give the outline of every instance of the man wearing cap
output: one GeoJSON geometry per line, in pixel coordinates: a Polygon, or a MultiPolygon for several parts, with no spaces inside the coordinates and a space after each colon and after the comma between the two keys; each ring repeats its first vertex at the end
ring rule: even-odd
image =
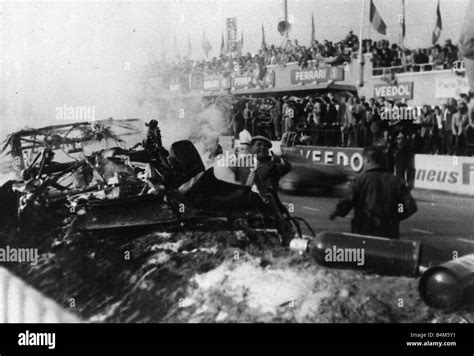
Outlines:
{"type": "Polygon", "coordinates": [[[157,120],[153,119],[145,124],[148,128],[146,137],[143,141],[142,145],[144,149],[148,151],[157,164],[159,170],[163,168],[169,168],[168,160],[169,152],[163,147],[161,133],[160,129],[159,129],[157,120]]]}
{"type": "Polygon", "coordinates": [[[252,137],[250,133],[247,129],[243,129],[239,134],[239,147],[237,147],[237,150],[239,154],[241,152],[248,153],[248,150],[252,137]]]}
{"type": "MultiPolygon", "coordinates": [[[[270,140],[263,136],[256,136],[251,139],[249,149],[250,153],[254,154],[256,159],[255,166],[251,168],[245,182],[246,185],[251,186],[252,192],[258,194],[264,203],[268,203],[267,193],[273,195],[278,205],[283,206],[279,200],[276,193],[278,188],[280,178],[286,174],[291,170],[291,164],[280,157],[270,154],[270,151],[272,144],[270,140]]],[[[255,199],[255,197],[249,199],[255,199]]]]}
{"type": "Polygon", "coordinates": [[[157,147],[162,147],[161,133],[158,124],[157,120],[153,119],[144,125],[148,127],[146,137],[143,142],[143,146],[145,149],[149,149],[151,150],[156,148],[157,147]]]}
{"type": "Polygon", "coordinates": [[[243,185],[247,176],[250,168],[245,165],[245,163],[253,163],[254,160],[252,156],[249,152],[249,148],[251,137],[250,132],[245,129],[239,133],[239,144],[234,151],[235,164],[228,164],[231,162],[226,162],[224,154],[214,162],[213,168],[215,177],[220,180],[226,182],[233,184],[243,185]]]}

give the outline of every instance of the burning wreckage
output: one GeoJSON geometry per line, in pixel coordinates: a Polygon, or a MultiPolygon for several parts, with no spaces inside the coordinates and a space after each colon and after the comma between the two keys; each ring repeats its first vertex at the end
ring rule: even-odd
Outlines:
{"type": "Polygon", "coordinates": [[[4,203],[1,216],[5,224],[16,222],[18,230],[29,236],[32,232],[44,227],[53,227],[69,221],[73,230],[80,231],[106,230],[163,225],[208,224],[213,227],[218,223],[236,227],[243,225],[250,228],[272,228],[278,231],[284,245],[288,245],[296,232],[302,237],[301,222],[314,234],[309,226],[302,218],[292,217],[273,191],[262,197],[251,191],[251,187],[229,183],[216,178],[212,167],[206,170],[196,147],[188,140],[174,142],[168,152],[162,145],[160,132],[156,120],[149,122],[147,138],[128,149],[119,146],[123,141],[112,133],[110,126],[85,123],[50,127],[37,130],[23,130],[10,135],[3,149],[10,147],[10,152],[21,175],[21,180],[7,182],[1,189],[1,198],[4,203]],[[116,144],[85,155],[79,144],[92,141],[98,142],[109,140],[116,144]],[[74,159],[59,163],[55,158],[59,151],[74,159]],[[82,134],[74,139],[68,138],[73,130],[79,130],[82,134]],[[77,157],[71,157],[73,153],[83,153],[77,157]]]}
{"type": "MultiPolygon", "coordinates": [[[[438,309],[453,310],[473,303],[472,273],[466,268],[460,272],[457,261],[427,269],[420,265],[421,246],[419,242],[388,239],[341,233],[320,232],[317,236],[305,220],[291,215],[273,190],[267,190],[265,194],[253,192],[251,186],[235,184],[223,179],[215,167],[206,169],[200,155],[190,140],[175,141],[167,151],[163,146],[157,122],[153,120],[148,123],[148,134],[143,141],[128,149],[124,147],[123,135],[142,134],[132,128],[134,121],[120,120],[116,122],[106,120],[102,122],[83,123],[24,130],[11,134],[4,145],[4,152],[8,147],[20,179],[8,181],[0,189],[0,226],[14,226],[30,242],[42,230],[61,227],[77,232],[112,231],[162,226],[167,229],[174,225],[188,230],[221,228],[235,230],[277,229],[281,244],[291,250],[309,254],[318,264],[329,268],[363,270],[386,276],[420,277],[419,293],[426,304],[438,309]],[[365,251],[363,263],[356,258],[353,263],[328,263],[326,258],[327,250],[335,250],[336,245],[351,251],[365,251]],[[125,133],[115,135],[111,126],[126,129],[125,133]],[[303,236],[302,227],[308,230],[313,237],[303,236]],[[89,155],[86,148],[93,150],[89,155]]],[[[472,263],[473,255],[463,257],[468,263],[472,263]]],[[[261,184],[256,174],[255,184],[261,184]]]]}

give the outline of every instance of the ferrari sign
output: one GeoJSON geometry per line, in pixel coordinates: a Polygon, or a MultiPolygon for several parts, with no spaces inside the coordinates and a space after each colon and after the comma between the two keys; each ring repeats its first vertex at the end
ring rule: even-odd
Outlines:
{"type": "Polygon", "coordinates": [[[306,83],[321,82],[327,82],[330,80],[336,81],[340,81],[344,80],[344,71],[343,67],[339,66],[335,67],[323,67],[312,69],[297,69],[291,71],[291,83],[294,84],[306,83]]]}

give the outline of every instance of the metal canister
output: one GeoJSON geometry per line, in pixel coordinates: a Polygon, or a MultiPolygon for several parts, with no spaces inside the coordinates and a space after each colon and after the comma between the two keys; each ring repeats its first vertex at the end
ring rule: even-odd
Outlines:
{"type": "Polygon", "coordinates": [[[302,253],[308,252],[308,247],[311,241],[311,239],[303,238],[295,238],[291,240],[289,246],[290,250],[297,252],[302,253]]]}
{"type": "Polygon", "coordinates": [[[414,277],[419,275],[420,247],[420,243],[415,241],[398,240],[392,239],[347,233],[327,232],[322,232],[312,240],[308,249],[318,264],[331,268],[360,270],[371,271],[380,275],[395,276],[403,276],[414,277]]]}
{"type": "Polygon", "coordinates": [[[474,305],[474,254],[470,254],[428,269],[421,277],[419,283],[419,292],[422,299],[426,304],[434,308],[446,310],[454,310],[464,305],[474,305]]]}

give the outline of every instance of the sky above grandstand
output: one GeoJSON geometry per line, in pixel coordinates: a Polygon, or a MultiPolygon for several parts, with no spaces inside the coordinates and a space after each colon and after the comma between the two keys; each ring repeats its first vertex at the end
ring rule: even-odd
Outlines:
{"type": "MultiPolygon", "coordinates": [[[[201,46],[202,31],[205,31],[213,47],[210,56],[218,54],[220,50],[221,32],[225,30],[225,17],[237,17],[238,39],[244,31],[244,52],[256,53],[261,43],[261,26],[264,25],[266,41],[271,44],[280,44],[283,40],[277,29],[277,23],[284,18],[283,0],[255,0],[251,1],[215,0],[179,1],[170,1],[170,36],[176,36],[180,53],[187,53],[187,36],[190,36],[193,47],[193,53],[197,58],[204,55],[201,46]]],[[[387,36],[380,35],[371,26],[369,20],[369,0],[292,0],[288,0],[288,13],[292,23],[291,39],[297,38],[300,44],[309,45],[311,33],[311,14],[314,14],[316,38],[322,40],[340,41],[351,29],[359,36],[361,25],[361,15],[364,1],[366,2],[363,30],[363,37],[377,40],[386,39],[397,44],[401,34],[399,19],[402,13],[402,0],[373,0],[387,27],[387,36]]],[[[405,45],[410,48],[427,47],[431,45],[431,34],[435,26],[437,0],[406,0],[406,34],[405,45]]],[[[443,26],[440,42],[450,39],[456,44],[459,37],[460,28],[469,0],[441,0],[440,4],[443,26]]],[[[174,52],[174,40],[169,42],[168,50],[174,52]]]]}
{"type": "MultiPolygon", "coordinates": [[[[256,53],[261,43],[261,26],[264,25],[267,43],[279,45],[282,39],[277,30],[277,24],[283,17],[283,0],[163,0],[118,2],[104,1],[25,2],[0,2],[0,90],[0,127],[26,124],[36,126],[40,123],[51,123],[55,107],[65,105],[97,105],[97,115],[118,116],[134,116],[134,107],[131,103],[140,90],[138,81],[143,65],[154,59],[161,59],[163,50],[170,60],[176,59],[175,47],[183,56],[188,50],[188,37],[192,48],[191,58],[201,59],[205,56],[201,44],[203,30],[212,45],[211,57],[219,53],[221,38],[227,17],[237,17],[237,36],[244,34],[244,52],[256,53]]],[[[289,38],[297,38],[302,45],[309,44],[311,27],[311,14],[314,13],[317,39],[341,40],[351,28],[359,34],[362,0],[288,0],[288,10],[293,27],[289,38]]],[[[406,0],[407,47],[425,47],[430,45],[432,31],[435,25],[437,0],[406,0]]],[[[369,25],[367,0],[364,28],[364,36],[379,40],[384,38],[397,43],[401,29],[398,21],[401,10],[401,0],[374,0],[377,7],[388,28],[388,37],[380,36],[369,25]]],[[[440,42],[450,38],[456,43],[469,0],[441,0],[443,27],[440,42]]]]}

